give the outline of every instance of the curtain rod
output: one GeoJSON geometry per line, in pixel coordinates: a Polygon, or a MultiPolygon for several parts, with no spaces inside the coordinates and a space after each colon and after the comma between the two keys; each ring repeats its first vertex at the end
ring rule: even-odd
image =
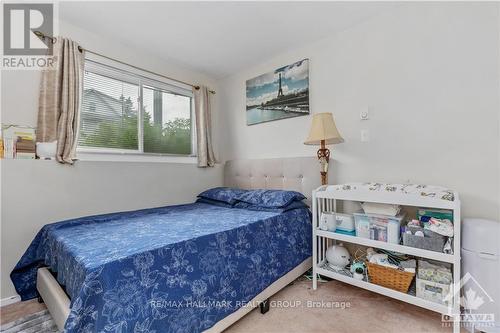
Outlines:
{"type": "MultiPolygon", "coordinates": [[[[200,86],[193,84],[180,80],[169,77],[165,75],[159,74],[146,69],[141,68],[116,59],[91,50],[86,49],[80,46],[78,46],[79,51],[81,52],[85,51],[92,54],[108,59],[133,68],[139,70],[158,76],[186,85],[190,86],[198,90],[200,86]]],[[[43,39],[48,38],[54,45],[57,41],[57,38],[52,36],[45,35],[42,31],[34,31],[34,34],[38,36],[39,38],[43,39]]],[[[210,93],[214,94],[217,93],[213,90],[209,90],[210,93]]]]}

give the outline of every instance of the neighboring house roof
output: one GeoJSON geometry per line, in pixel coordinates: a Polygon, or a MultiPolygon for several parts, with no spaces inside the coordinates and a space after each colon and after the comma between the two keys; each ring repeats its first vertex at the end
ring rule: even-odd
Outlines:
{"type": "Polygon", "coordinates": [[[82,117],[89,119],[90,118],[96,118],[100,119],[105,118],[107,119],[112,118],[121,118],[122,114],[122,102],[118,99],[117,99],[97,90],[91,88],[89,89],[85,89],[83,93],[83,100],[82,117]],[[100,106],[100,112],[95,112],[95,110],[90,110],[92,100],[96,104],[100,106]],[[103,113],[104,110],[107,113],[103,113]]]}

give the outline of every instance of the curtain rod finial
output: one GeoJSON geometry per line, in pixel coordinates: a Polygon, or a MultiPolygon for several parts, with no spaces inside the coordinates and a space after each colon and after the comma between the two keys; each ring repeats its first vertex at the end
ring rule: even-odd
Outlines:
{"type": "MultiPolygon", "coordinates": [[[[192,87],[196,90],[199,90],[200,88],[200,86],[196,85],[195,85],[192,87]]],[[[215,94],[216,92],[213,90],[208,90],[211,94],[215,94]]]]}

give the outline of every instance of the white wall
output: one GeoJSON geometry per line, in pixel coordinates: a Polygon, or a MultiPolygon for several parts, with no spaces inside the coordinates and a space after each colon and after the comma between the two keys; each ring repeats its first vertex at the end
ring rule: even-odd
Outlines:
{"type": "Polygon", "coordinates": [[[288,119],[246,127],[245,110],[245,80],[304,58],[310,58],[310,102],[312,112],[333,112],[338,127],[347,142],[333,147],[334,169],[330,179],[336,183],[359,181],[410,182],[443,185],[458,191],[462,199],[464,216],[484,217],[499,220],[499,99],[499,30],[498,3],[404,3],[385,13],[309,46],[284,53],[264,63],[226,78],[220,83],[222,109],[225,121],[224,159],[293,156],[314,156],[317,148],[303,145],[309,129],[312,116],[288,119]],[[371,141],[360,142],[361,129],[369,129],[371,141]],[[361,121],[358,114],[368,106],[371,120],[361,121]]]}
{"type": "MultiPolygon", "coordinates": [[[[57,162],[45,161],[3,160],[1,164],[2,197],[1,226],[1,299],[16,295],[8,275],[39,229],[45,224],[57,221],[81,216],[190,202],[204,189],[222,185],[222,169],[220,165],[210,169],[200,169],[194,164],[139,162],[80,161],[74,166],[59,165],[57,162]]],[[[188,82],[207,85],[211,88],[217,90],[217,82],[206,76],[192,71],[177,64],[161,60],[141,52],[102,38],[64,22],[60,22],[60,33],[75,40],[84,47],[144,68],[188,82]]],[[[39,81],[40,73],[36,71],[17,71],[2,71],[1,90],[2,123],[36,126],[39,81]]],[[[214,103],[215,120],[214,124],[216,136],[218,127],[217,99],[214,103]]]]}

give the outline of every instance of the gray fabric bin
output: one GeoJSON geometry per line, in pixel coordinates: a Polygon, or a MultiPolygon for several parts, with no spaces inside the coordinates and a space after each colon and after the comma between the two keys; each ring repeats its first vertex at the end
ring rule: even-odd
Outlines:
{"type": "Polygon", "coordinates": [[[442,236],[424,237],[411,234],[403,233],[403,245],[427,250],[439,252],[443,252],[443,249],[446,241],[446,237],[442,236]]]}

